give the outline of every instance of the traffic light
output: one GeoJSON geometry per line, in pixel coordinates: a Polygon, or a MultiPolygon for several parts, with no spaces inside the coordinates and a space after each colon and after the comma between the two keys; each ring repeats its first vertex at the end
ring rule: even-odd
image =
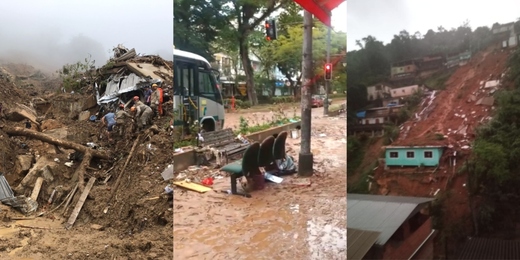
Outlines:
{"type": "Polygon", "coordinates": [[[277,39],[276,24],[275,20],[266,20],[265,24],[265,28],[266,40],[269,41],[277,39]]]}
{"type": "Polygon", "coordinates": [[[326,63],[325,66],[325,80],[331,80],[332,76],[332,64],[330,63],[326,63]]]}

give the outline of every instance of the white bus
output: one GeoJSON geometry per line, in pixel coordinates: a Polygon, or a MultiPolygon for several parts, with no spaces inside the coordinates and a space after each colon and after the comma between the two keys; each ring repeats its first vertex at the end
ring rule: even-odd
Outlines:
{"type": "Polygon", "coordinates": [[[190,123],[199,122],[202,130],[208,132],[222,129],[224,125],[225,112],[222,94],[215,77],[215,70],[212,69],[210,63],[204,58],[196,54],[180,50],[173,48],[174,62],[174,109],[175,115],[174,122],[174,126],[186,126],[190,123]]]}

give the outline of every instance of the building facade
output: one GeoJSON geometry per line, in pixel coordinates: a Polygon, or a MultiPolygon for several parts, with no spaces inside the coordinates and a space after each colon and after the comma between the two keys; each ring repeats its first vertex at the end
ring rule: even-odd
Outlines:
{"type": "Polygon", "coordinates": [[[385,162],[386,166],[412,166],[416,167],[423,166],[429,166],[433,167],[438,166],[444,150],[444,146],[387,146],[385,149],[385,162]]]}

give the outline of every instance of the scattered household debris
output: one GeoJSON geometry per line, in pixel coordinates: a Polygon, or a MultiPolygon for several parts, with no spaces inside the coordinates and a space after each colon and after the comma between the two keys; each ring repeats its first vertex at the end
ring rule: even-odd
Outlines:
{"type": "Polygon", "coordinates": [[[172,183],[175,185],[189,190],[196,191],[200,193],[204,193],[213,189],[207,187],[200,184],[194,183],[190,181],[186,181],[186,180],[184,181],[179,181],[172,183]]]}
{"type": "Polygon", "coordinates": [[[169,180],[174,178],[174,168],[172,164],[170,164],[165,168],[161,174],[161,175],[165,181],[169,180]]]}

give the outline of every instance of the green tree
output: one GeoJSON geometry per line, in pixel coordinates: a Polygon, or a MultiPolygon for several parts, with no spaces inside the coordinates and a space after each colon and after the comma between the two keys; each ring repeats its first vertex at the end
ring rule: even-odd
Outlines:
{"type": "Polygon", "coordinates": [[[91,56],[84,59],[84,61],[79,61],[75,63],[71,64],[66,64],[60,69],[56,71],[59,77],[62,81],[62,86],[64,90],[68,91],[83,92],[88,85],[92,82],[95,76],[93,72],[94,68],[95,60],[92,60],[91,56]]]}
{"type": "Polygon", "coordinates": [[[218,0],[174,0],[174,44],[176,48],[198,54],[213,62],[213,53],[210,45],[216,40],[220,30],[227,25],[222,12],[226,1],[218,0]]]}
{"type": "Polygon", "coordinates": [[[286,4],[290,2],[289,0],[238,0],[227,2],[233,6],[228,10],[226,18],[227,26],[236,29],[236,33],[233,34],[238,45],[239,53],[240,57],[246,77],[247,88],[247,92],[249,100],[252,105],[257,105],[258,101],[255,88],[254,73],[250,57],[250,47],[249,36],[272,14],[286,4]]]}

